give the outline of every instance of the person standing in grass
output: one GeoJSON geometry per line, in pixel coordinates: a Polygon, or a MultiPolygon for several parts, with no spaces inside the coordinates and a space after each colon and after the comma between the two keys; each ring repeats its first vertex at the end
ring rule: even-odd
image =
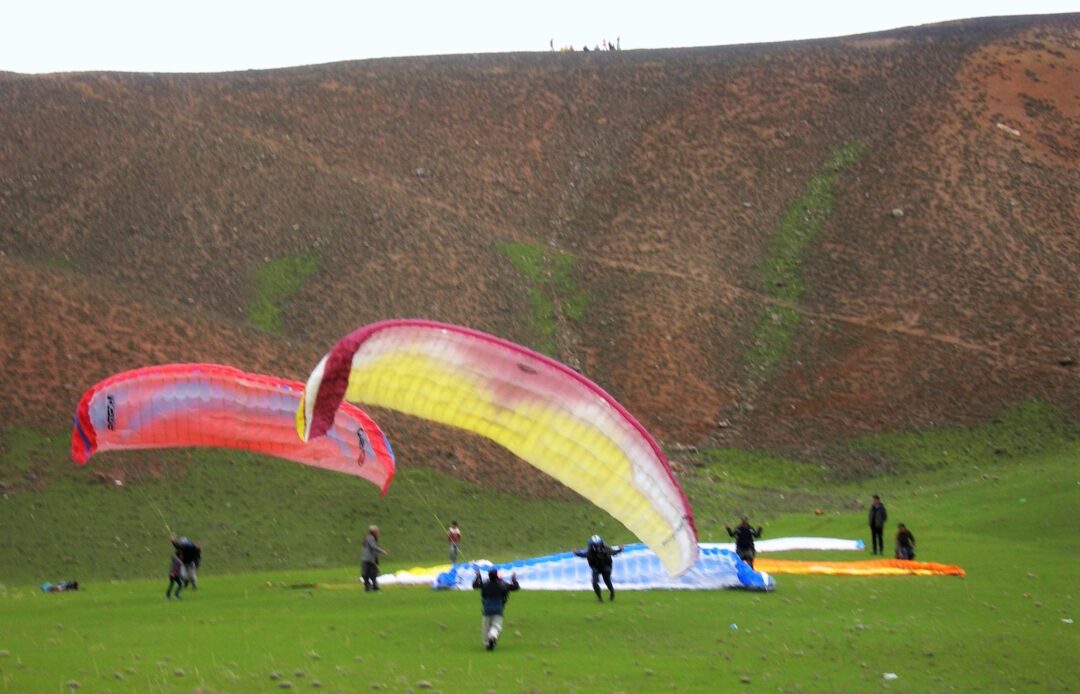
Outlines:
{"type": "Polygon", "coordinates": [[[885,507],[881,500],[879,495],[875,494],[872,496],[873,502],[869,510],[868,516],[868,520],[872,536],[872,554],[883,554],[883,534],[885,523],[887,519],[887,512],[885,507]]]}
{"type": "Polygon", "coordinates": [[[460,550],[461,540],[461,531],[456,520],[451,521],[447,536],[449,551],[449,559],[451,564],[456,564],[460,550]]]}
{"type": "Polygon", "coordinates": [[[609,592],[609,600],[614,601],[615,593],[611,579],[611,575],[613,563],[612,557],[622,552],[622,546],[617,546],[613,548],[606,546],[600,535],[592,535],[585,550],[574,550],[573,552],[576,556],[586,558],[591,570],[592,587],[598,600],[602,602],[602,596],[598,578],[602,577],[609,592]]]}
{"type": "Polygon", "coordinates": [[[760,538],[763,530],[760,526],[755,529],[750,526],[747,516],[742,516],[740,524],[734,530],[729,526],[725,526],[727,533],[736,539],[736,553],[739,557],[743,561],[753,568],[756,551],[754,542],[754,538],[760,538]]]}
{"type": "Polygon", "coordinates": [[[519,590],[520,586],[516,578],[516,573],[512,573],[510,582],[506,582],[499,577],[497,569],[491,568],[488,573],[488,581],[484,581],[478,568],[477,569],[472,587],[481,591],[482,609],[482,639],[486,650],[494,650],[503,627],[505,605],[509,599],[509,592],[519,590]]]}
{"type": "Polygon", "coordinates": [[[173,589],[175,586],[175,598],[179,601],[181,592],[183,585],[182,578],[182,573],[183,565],[180,557],[181,551],[176,549],[171,559],[171,564],[169,572],[169,583],[166,594],[167,600],[173,599],[173,589]]]}
{"type": "Polygon", "coordinates": [[[361,577],[363,581],[365,592],[378,591],[377,577],[379,573],[378,564],[380,555],[389,555],[388,551],[378,545],[379,529],[376,525],[370,525],[368,535],[364,538],[361,560],[361,577]]]}
{"type": "Polygon", "coordinates": [[[905,524],[899,523],[896,538],[896,542],[895,555],[897,559],[908,560],[915,560],[915,539],[910,530],[908,530],[905,524]]]}

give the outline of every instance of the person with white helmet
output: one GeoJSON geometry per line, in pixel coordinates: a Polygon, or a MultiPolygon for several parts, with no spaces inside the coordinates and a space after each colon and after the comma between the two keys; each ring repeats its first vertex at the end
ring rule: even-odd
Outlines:
{"type": "Polygon", "coordinates": [[[607,547],[600,535],[592,535],[585,550],[578,549],[573,551],[576,556],[586,558],[592,571],[592,586],[598,601],[603,601],[598,579],[602,577],[609,592],[609,600],[614,601],[615,593],[611,578],[613,562],[612,557],[622,552],[622,546],[607,547]]]}

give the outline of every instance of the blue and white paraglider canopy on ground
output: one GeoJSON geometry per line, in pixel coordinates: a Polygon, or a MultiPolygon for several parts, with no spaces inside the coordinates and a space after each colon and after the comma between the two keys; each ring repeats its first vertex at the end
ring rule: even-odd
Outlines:
{"type": "MultiPolygon", "coordinates": [[[[613,559],[612,580],[621,589],[639,590],[654,589],[710,590],[731,588],[770,591],[775,588],[775,580],[767,573],[755,571],[735,554],[733,543],[700,543],[698,560],[690,570],[676,578],[669,575],[655,554],[643,544],[626,545],[621,553],[613,559]]],[[[496,564],[485,560],[435,567],[410,569],[385,576],[380,580],[386,584],[413,585],[429,585],[437,589],[469,589],[478,569],[485,575],[490,568],[496,568],[507,579],[512,572],[531,590],[590,590],[591,572],[586,560],[568,552],[496,564]]],[[[863,541],[816,537],[789,537],[758,541],[756,545],[759,553],[805,550],[863,551],[863,541]]]]}
{"type": "MultiPolygon", "coordinates": [[[[622,553],[614,558],[611,580],[622,590],[665,589],[680,589],[699,590],[737,588],[769,591],[775,588],[774,580],[767,574],[755,571],[732,551],[715,547],[701,546],[697,562],[687,571],[678,577],[670,576],[656,555],[643,544],[626,545],[622,553]]],[[[587,590],[591,584],[591,570],[586,561],[570,552],[556,554],[498,564],[459,564],[438,575],[432,587],[442,589],[470,589],[477,569],[497,568],[504,577],[516,572],[519,581],[527,585],[530,590],[587,590]]]]}

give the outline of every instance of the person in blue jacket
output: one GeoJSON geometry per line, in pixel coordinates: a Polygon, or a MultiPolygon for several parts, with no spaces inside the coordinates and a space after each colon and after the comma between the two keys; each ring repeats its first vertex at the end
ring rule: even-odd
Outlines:
{"type": "Polygon", "coordinates": [[[511,574],[511,579],[508,583],[499,577],[497,569],[491,568],[488,573],[488,580],[484,581],[479,570],[476,571],[475,578],[472,587],[481,591],[482,611],[482,639],[486,650],[494,650],[503,626],[505,606],[508,600],[510,592],[519,590],[520,586],[516,577],[516,572],[511,574]]]}

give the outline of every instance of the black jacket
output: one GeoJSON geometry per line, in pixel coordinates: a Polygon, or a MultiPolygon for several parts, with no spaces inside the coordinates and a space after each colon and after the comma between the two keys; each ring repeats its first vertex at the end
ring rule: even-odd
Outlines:
{"type": "Polygon", "coordinates": [[[868,519],[870,527],[875,528],[883,528],[887,519],[887,512],[884,504],[880,503],[871,505],[868,515],[868,519]]]}
{"type": "Polygon", "coordinates": [[[182,543],[178,541],[172,541],[173,546],[181,551],[181,561],[185,564],[193,564],[198,566],[201,560],[201,548],[197,545],[193,543],[182,543]]]}
{"type": "Polygon", "coordinates": [[[575,550],[574,555],[581,557],[585,557],[590,567],[594,570],[605,572],[611,570],[613,562],[612,557],[622,552],[621,546],[614,549],[602,544],[600,545],[592,545],[586,550],[575,550]]]}
{"type": "Polygon", "coordinates": [[[744,526],[740,525],[733,529],[727,528],[729,536],[736,538],[736,549],[754,549],[754,537],[761,537],[761,528],[756,529],[749,526],[744,526]]]}

